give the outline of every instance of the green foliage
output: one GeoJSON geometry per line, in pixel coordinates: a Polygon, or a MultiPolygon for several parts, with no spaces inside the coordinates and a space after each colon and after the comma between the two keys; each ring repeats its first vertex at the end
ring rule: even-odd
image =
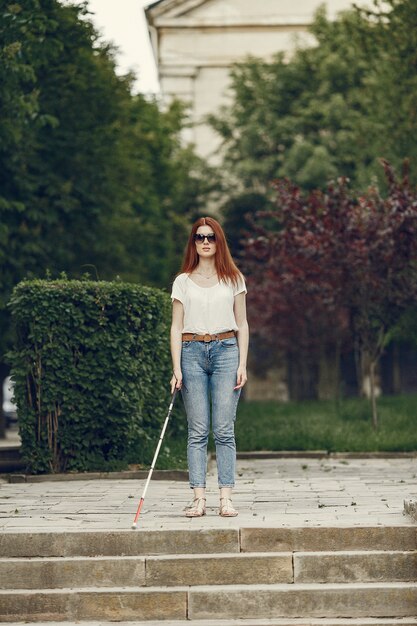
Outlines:
{"type": "Polygon", "coordinates": [[[156,289],[123,283],[60,278],[56,280],[26,280],[15,286],[10,303],[18,339],[9,356],[12,367],[22,443],[22,453],[30,471],[36,473],[76,470],[110,470],[125,467],[131,458],[131,452],[143,450],[141,458],[135,458],[136,462],[149,461],[149,451],[165,417],[169,401],[168,381],[170,372],[169,341],[170,304],[168,295],[156,289]]]}
{"type": "Polygon", "coordinates": [[[124,186],[129,199],[123,205],[119,205],[104,225],[97,247],[97,263],[101,270],[100,274],[110,278],[115,267],[124,279],[162,287],[167,285],[180,265],[185,241],[188,235],[190,218],[204,203],[213,186],[212,180],[203,169],[203,164],[190,147],[183,147],[180,142],[180,130],[186,122],[184,106],[174,101],[166,111],[161,112],[156,101],[148,101],[137,95],[131,101],[131,124],[126,128],[125,147],[127,157],[124,186]]]}
{"type": "MultiPolygon", "coordinates": [[[[416,106],[417,90],[416,56],[417,44],[417,5],[414,0],[373,0],[371,9],[356,9],[360,19],[356,31],[351,34],[358,47],[366,54],[367,68],[361,92],[364,113],[356,136],[369,143],[371,156],[381,156],[387,158],[398,167],[404,157],[409,158],[414,170],[417,162],[417,150],[414,138],[417,122],[416,106]]],[[[358,181],[363,185],[367,184],[366,175],[370,172],[377,176],[377,167],[375,161],[358,174],[358,181]]]]}
{"type": "Polygon", "coordinates": [[[223,212],[225,216],[224,223],[224,228],[227,235],[228,244],[233,257],[238,258],[241,256],[248,233],[252,230],[252,225],[251,221],[258,212],[269,208],[268,201],[264,194],[258,193],[247,193],[236,197],[232,197],[223,205],[223,212]]]}
{"type": "Polygon", "coordinates": [[[327,450],[332,452],[355,451],[406,451],[417,450],[417,437],[415,425],[415,418],[417,407],[417,395],[387,396],[379,398],[379,418],[380,424],[377,432],[373,429],[369,420],[369,410],[368,401],[363,398],[347,398],[337,403],[330,401],[310,401],[281,403],[275,402],[245,402],[240,405],[236,427],[237,449],[241,451],[252,450],[327,450]]]}
{"type": "Polygon", "coordinates": [[[211,184],[201,162],[191,149],[180,145],[180,131],[187,122],[183,106],[176,102],[162,112],[156,101],[131,93],[132,76],[116,76],[114,50],[100,39],[88,17],[87,3],[63,4],[56,0],[7,0],[0,5],[0,323],[1,327],[0,354],[10,345],[10,320],[6,305],[14,285],[24,278],[42,277],[48,267],[55,276],[64,271],[73,278],[80,278],[86,265],[94,265],[98,278],[109,280],[118,275],[124,280],[162,287],[168,284],[179,264],[190,214],[200,207],[211,184]]]}
{"type": "MultiPolygon", "coordinates": [[[[179,397],[175,408],[168,428],[158,455],[157,464],[157,469],[188,469],[187,456],[186,416],[181,412],[180,399],[179,397]],[[181,432],[177,432],[179,425],[181,432]],[[173,429],[176,431],[174,434],[173,429]]],[[[131,447],[128,458],[129,462],[135,467],[138,462],[142,465],[149,466],[154,456],[157,444],[156,438],[148,438],[139,440],[131,447]]]]}
{"type": "Polygon", "coordinates": [[[15,122],[13,112],[16,104],[30,101],[31,107],[19,105],[23,113],[17,120],[17,127],[1,154],[2,176],[0,189],[2,221],[5,235],[1,251],[4,258],[3,272],[9,287],[26,272],[35,275],[47,265],[68,270],[79,267],[90,255],[101,219],[110,214],[122,188],[122,173],[118,163],[122,148],[120,144],[120,117],[130,97],[129,80],[116,77],[111,51],[95,45],[95,35],[92,25],[81,17],[86,9],[60,5],[56,0],[29,0],[7,4],[0,16],[2,54],[14,49],[13,66],[5,69],[15,77],[2,83],[2,100],[11,112],[9,118],[2,119],[1,128],[6,133],[15,122]]]}
{"type": "MultiPolygon", "coordinates": [[[[348,177],[354,186],[364,190],[374,181],[384,184],[378,162],[383,157],[398,169],[405,157],[410,158],[412,172],[417,172],[417,145],[414,139],[417,128],[416,106],[417,92],[416,56],[417,44],[417,5],[414,0],[392,0],[385,2],[374,1],[374,10],[353,9],[340,14],[335,21],[328,20],[324,8],[318,9],[311,30],[317,44],[308,48],[299,46],[289,61],[281,52],[270,63],[254,57],[233,66],[231,88],[232,104],[223,108],[221,114],[208,118],[223,140],[223,165],[225,177],[232,182],[232,193],[235,199],[232,209],[236,215],[243,215],[247,194],[264,194],[266,202],[270,199],[270,182],[277,178],[288,177],[303,189],[324,188],[328,180],[338,176],[348,177]],[[239,199],[243,207],[239,213],[239,199]]],[[[229,218],[230,206],[225,206],[225,214],[229,218]]]]}
{"type": "Polygon", "coordinates": [[[336,172],[352,177],[357,164],[356,129],[359,103],[357,91],[362,83],[367,56],[352,43],[351,31],[356,29],[359,18],[355,13],[348,13],[335,22],[328,21],[323,10],[318,11],[312,29],[318,45],[312,48],[298,48],[289,62],[281,52],[270,62],[255,58],[236,64],[232,72],[232,91],[235,100],[230,108],[224,108],[220,118],[211,117],[211,123],[224,138],[226,147],[226,164],[230,163],[234,178],[247,189],[267,191],[269,182],[278,177],[289,176],[302,186],[309,189],[325,183],[336,172]]]}
{"type": "Polygon", "coordinates": [[[417,347],[417,307],[414,306],[407,309],[403,314],[396,325],[388,334],[386,342],[386,345],[392,341],[404,341],[417,347]]]}
{"type": "MultiPolygon", "coordinates": [[[[27,175],[27,155],[33,153],[37,126],[39,117],[38,94],[35,88],[36,77],[34,68],[25,51],[30,49],[34,57],[38,51],[38,45],[42,35],[44,24],[39,15],[22,15],[21,6],[16,3],[2,3],[0,11],[0,324],[3,332],[0,341],[5,346],[8,336],[7,330],[8,317],[5,311],[5,306],[13,285],[16,274],[19,275],[21,264],[16,254],[17,248],[21,257],[27,257],[22,245],[22,237],[27,229],[27,223],[24,213],[26,208],[25,197],[31,193],[32,185],[27,175]]],[[[36,242],[32,241],[32,255],[36,246],[36,242]]]]}

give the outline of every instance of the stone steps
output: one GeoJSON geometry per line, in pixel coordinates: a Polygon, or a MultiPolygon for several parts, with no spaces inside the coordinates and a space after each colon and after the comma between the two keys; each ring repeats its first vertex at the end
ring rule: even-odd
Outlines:
{"type": "Polygon", "coordinates": [[[278,527],[268,528],[241,528],[240,547],[241,552],[296,551],[329,551],[352,550],[417,550],[417,526],[365,526],[309,526],[282,528],[278,527]]]}
{"type": "Polygon", "coordinates": [[[5,532],[0,535],[0,554],[4,557],[60,557],[83,556],[132,556],[166,554],[221,553],[239,552],[239,529],[165,530],[156,531],[148,530],[129,530],[113,531],[33,532],[5,532]]]}
{"type": "Polygon", "coordinates": [[[417,527],[408,525],[399,526],[326,526],[226,528],[152,530],[94,531],[38,532],[4,532],[0,534],[0,556],[8,557],[121,556],[159,555],[176,554],[200,554],[254,552],[298,552],[362,550],[374,550],[409,551],[417,549],[417,527]]]}
{"type": "Polygon", "coordinates": [[[215,618],[221,608],[219,617],[228,618],[252,618],[263,617],[267,618],[284,617],[382,617],[415,616],[417,603],[417,583],[347,583],[320,584],[296,583],[298,584],[262,585],[254,585],[247,588],[242,586],[218,587],[198,587],[190,589],[188,604],[188,619],[206,619],[215,618]]]}
{"type": "Polygon", "coordinates": [[[408,551],[370,550],[368,551],[344,551],[324,552],[294,553],[293,557],[294,573],[294,582],[307,583],[375,582],[389,581],[393,582],[410,581],[417,581],[417,551],[408,551]]]}
{"type": "Polygon", "coordinates": [[[224,585],[243,584],[372,582],[400,582],[415,581],[417,577],[417,551],[338,551],[340,552],[250,553],[135,557],[131,556],[107,557],[0,558],[0,589],[46,589],[87,586],[101,587],[114,586],[168,586],[224,585]]]}
{"type": "Polygon", "coordinates": [[[86,620],[96,619],[115,620],[184,620],[249,619],[287,617],[415,617],[417,602],[417,583],[353,583],[316,584],[299,583],[293,584],[247,585],[176,587],[130,588],[110,587],[105,589],[89,587],[57,590],[14,590],[0,592],[1,621],[14,621],[22,618],[35,622],[67,619],[86,620]]]}
{"type": "Polygon", "coordinates": [[[50,623],[76,620],[84,624],[89,621],[128,621],[130,625],[151,622],[182,625],[194,620],[199,626],[232,626],[239,624],[250,626],[296,626],[307,626],[317,619],[317,626],[353,626],[353,617],[366,626],[403,624],[417,626],[417,529],[413,525],[400,526],[243,528],[190,528],[179,530],[98,531],[41,533],[3,532],[0,537],[0,622],[50,623]]]}
{"type": "Polygon", "coordinates": [[[26,463],[22,459],[21,454],[21,450],[20,445],[12,445],[8,446],[2,445],[4,446],[0,446],[0,473],[5,473],[10,472],[21,471],[26,468],[26,463]]]}
{"type": "MultiPolygon", "coordinates": [[[[417,626],[417,618],[411,617],[400,617],[394,618],[378,617],[368,618],[364,617],[340,618],[335,617],[333,618],[324,617],[320,618],[299,618],[295,617],[291,618],[286,618],[264,619],[234,619],[198,620],[198,626],[417,626]]],[[[118,621],[116,626],[161,626],[161,621],[147,620],[145,621],[118,621]]],[[[163,620],[163,626],[190,626],[190,620],[163,620]]],[[[115,622],[101,621],[83,621],[81,626],[114,626],[115,622]]],[[[80,622],[76,621],[65,622],[48,622],[48,626],[79,626],[80,622]]],[[[7,626],[26,626],[28,622],[9,622],[7,626]]]]}

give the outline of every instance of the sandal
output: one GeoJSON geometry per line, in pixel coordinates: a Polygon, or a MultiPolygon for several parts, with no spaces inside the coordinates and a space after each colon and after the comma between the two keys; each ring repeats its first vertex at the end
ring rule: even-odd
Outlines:
{"type": "Polygon", "coordinates": [[[233,507],[231,499],[226,497],[222,497],[224,498],[220,498],[220,506],[219,515],[223,517],[234,517],[238,515],[238,511],[233,507]]]}
{"type": "Polygon", "coordinates": [[[200,497],[194,499],[186,508],[185,517],[200,517],[206,514],[206,498],[200,497]]]}

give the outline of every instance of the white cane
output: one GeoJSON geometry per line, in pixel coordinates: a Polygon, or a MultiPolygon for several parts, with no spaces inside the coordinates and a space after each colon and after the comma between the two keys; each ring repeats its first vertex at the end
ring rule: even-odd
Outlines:
{"type": "Polygon", "coordinates": [[[146,494],[152,475],[160,449],[165,433],[175,400],[178,389],[175,388],[171,398],[171,402],[169,406],[168,413],[165,420],[154,456],[151,466],[150,470],[138,507],[134,521],[132,525],[132,529],[137,529],[137,523],[146,494]]]}

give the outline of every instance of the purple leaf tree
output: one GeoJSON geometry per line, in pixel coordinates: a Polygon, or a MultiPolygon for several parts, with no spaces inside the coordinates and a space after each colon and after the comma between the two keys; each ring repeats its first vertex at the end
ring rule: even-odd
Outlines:
{"type": "Polygon", "coordinates": [[[417,301],[417,191],[409,184],[407,163],[405,161],[402,179],[398,181],[389,163],[381,161],[385,171],[388,189],[384,196],[375,188],[370,188],[366,194],[358,196],[351,192],[347,180],[342,178],[329,185],[325,193],[318,191],[305,195],[287,179],[274,182],[276,194],[276,210],[258,213],[252,221],[252,229],[245,246],[244,267],[251,285],[250,313],[252,327],[259,336],[288,352],[300,350],[316,355],[324,350],[337,348],[353,340],[362,377],[369,379],[373,426],[378,427],[375,387],[375,369],[384,347],[388,333],[397,322],[403,311],[417,301]]]}

